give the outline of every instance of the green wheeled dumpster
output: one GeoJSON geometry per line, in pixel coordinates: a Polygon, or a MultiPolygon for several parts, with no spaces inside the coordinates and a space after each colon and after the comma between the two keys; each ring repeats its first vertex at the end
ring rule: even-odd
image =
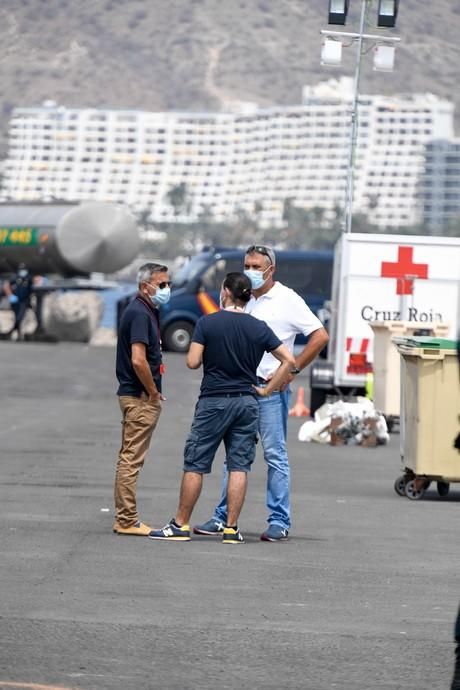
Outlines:
{"type": "Polygon", "coordinates": [[[404,321],[373,321],[369,323],[374,333],[373,348],[373,399],[376,409],[384,414],[387,422],[388,430],[392,431],[394,423],[399,423],[400,413],[400,356],[397,349],[396,342],[401,338],[410,338],[416,335],[443,337],[447,336],[450,330],[448,324],[438,323],[433,323],[422,329],[419,323],[404,321]]]}

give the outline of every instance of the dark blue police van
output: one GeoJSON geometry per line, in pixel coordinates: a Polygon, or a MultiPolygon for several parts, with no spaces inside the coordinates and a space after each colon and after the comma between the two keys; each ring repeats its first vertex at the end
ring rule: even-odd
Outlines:
{"type": "MultiPolygon", "coordinates": [[[[194,256],[181,267],[173,276],[172,294],[169,303],[160,307],[160,320],[163,345],[164,349],[179,352],[186,352],[189,347],[195,323],[203,315],[219,310],[219,296],[221,284],[227,273],[235,271],[243,271],[244,249],[218,248],[209,248],[194,256]]],[[[276,250],[276,266],[275,279],[293,289],[304,298],[309,307],[317,314],[331,297],[333,253],[328,251],[276,250]]]]}

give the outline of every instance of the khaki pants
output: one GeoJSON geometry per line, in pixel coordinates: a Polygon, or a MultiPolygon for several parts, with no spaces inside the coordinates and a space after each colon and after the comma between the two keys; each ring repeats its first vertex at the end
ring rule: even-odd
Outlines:
{"type": "Polygon", "coordinates": [[[114,492],[115,508],[115,519],[121,527],[126,528],[135,524],[139,519],[136,501],[136,489],[138,474],[143,465],[149,447],[152,434],[157,424],[161,411],[161,404],[159,400],[155,402],[149,402],[147,397],[144,393],[141,398],[129,396],[119,396],[119,402],[122,413],[122,441],[117,463],[114,492]]]}

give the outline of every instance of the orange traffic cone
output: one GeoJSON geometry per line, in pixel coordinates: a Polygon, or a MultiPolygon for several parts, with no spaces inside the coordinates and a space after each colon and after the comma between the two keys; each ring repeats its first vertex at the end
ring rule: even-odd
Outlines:
{"type": "Polygon", "coordinates": [[[310,409],[305,405],[304,400],[304,388],[300,386],[297,393],[297,397],[295,405],[289,410],[289,416],[294,416],[299,417],[306,416],[310,416],[310,409]]]}

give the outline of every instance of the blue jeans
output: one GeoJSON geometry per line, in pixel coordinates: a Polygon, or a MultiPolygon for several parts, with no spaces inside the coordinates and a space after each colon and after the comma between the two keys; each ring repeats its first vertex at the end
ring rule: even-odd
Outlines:
{"type": "MultiPolygon", "coordinates": [[[[264,453],[264,459],[268,466],[267,485],[267,507],[269,512],[268,523],[278,525],[285,529],[289,529],[291,525],[290,514],[290,469],[288,460],[286,444],[290,389],[280,392],[275,392],[265,398],[258,397],[259,411],[259,432],[264,453]]],[[[228,475],[226,463],[224,468],[221,499],[214,513],[213,518],[226,524],[227,512],[226,496],[228,475]]]]}

